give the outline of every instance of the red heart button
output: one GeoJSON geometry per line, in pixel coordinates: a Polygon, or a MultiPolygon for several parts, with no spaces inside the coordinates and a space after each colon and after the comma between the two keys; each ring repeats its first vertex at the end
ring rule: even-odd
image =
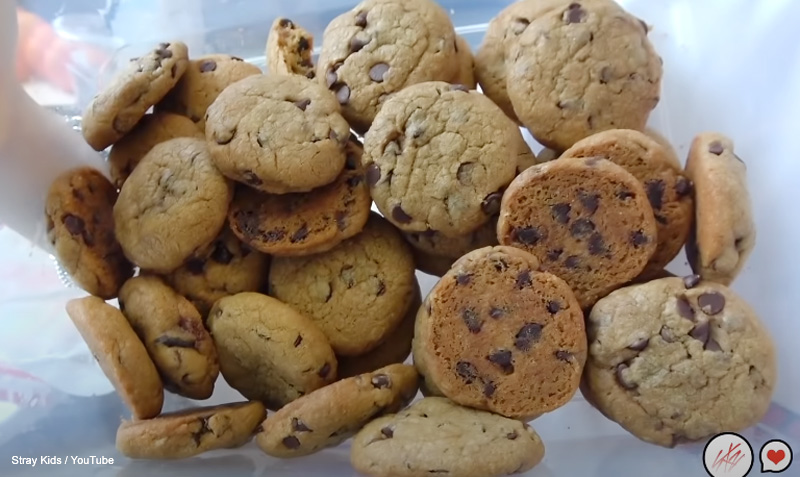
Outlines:
{"type": "Polygon", "coordinates": [[[767,458],[775,464],[777,465],[780,462],[785,458],[785,451],[783,450],[779,450],[777,451],[773,450],[769,450],[767,453],[767,458]]]}

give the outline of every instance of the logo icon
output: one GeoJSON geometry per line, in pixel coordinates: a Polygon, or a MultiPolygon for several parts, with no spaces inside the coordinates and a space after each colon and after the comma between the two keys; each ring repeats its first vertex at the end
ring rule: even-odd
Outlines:
{"type": "Polygon", "coordinates": [[[749,442],[740,435],[735,433],[721,433],[712,438],[706,445],[703,454],[703,461],[706,472],[712,477],[745,477],[752,468],[754,460],[753,450],[749,442]]]}
{"type": "Polygon", "coordinates": [[[762,447],[760,452],[761,468],[762,473],[780,473],[784,471],[791,465],[793,457],[791,449],[787,443],[777,439],[766,442],[762,447]]]}

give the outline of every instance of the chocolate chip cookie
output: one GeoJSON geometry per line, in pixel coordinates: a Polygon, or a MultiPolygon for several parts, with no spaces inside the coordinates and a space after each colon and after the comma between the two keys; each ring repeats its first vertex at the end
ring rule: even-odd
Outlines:
{"type": "Polygon", "coordinates": [[[441,82],[428,82],[407,87],[385,102],[365,138],[363,161],[374,201],[385,217],[402,230],[409,232],[437,231],[450,236],[464,235],[477,229],[498,212],[502,192],[515,175],[523,141],[519,129],[490,100],[480,93],[467,91],[465,87],[441,82]]]}
{"type": "Polygon", "coordinates": [[[256,401],[246,402],[191,409],[162,415],[154,419],[139,421],[123,421],[117,430],[116,447],[126,457],[137,459],[177,459],[191,457],[211,450],[235,448],[245,444],[252,438],[254,431],[263,420],[266,414],[264,406],[256,401]]]}
{"type": "Polygon", "coordinates": [[[642,183],[653,211],[657,226],[657,245],[654,253],[643,272],[647,275],[660,271],[676,257],[687,240],[693,220],[694,207],[692,182],[684,175],[680,166],[665,148],[645,134],[637,131],[616,129],[601,132],[588,137],[578,142],[561,156],[565,160],[585,159],[591,157],[603,157],[623,167],[642,183]]]}
{"type": "Polygon", "coordinates": [[[297,75],[259,75],[246,78],[225,89],[208,110],[206,122],[206,136],[212,157],[221,172],[232,179],[268,193],[281,194],[292,192],[306,192],[333,182],[344,168],[346,156],[344,149],[350,135],[350,127],[339,112],[339,105],[333,95],[317,83],[297,75]]]}
{"type": "Polygon", "coordinates": [[[198,126],[189,119],[180,115],[163,112],[158,112],[144,116],[134,129],[112,146],[108,159],[111,177],[116,187],[120,189],[133,170],[147,153],[157,144],[179,137],[190,137],[204,139],[204,133],[198,126]]]}
{"type": "Polygon", "coordinates": [[[207,322],[218,349],[221,371],[227,383],[247,398],[262,401],[269,409],[278,409],[298,398],[334,381],[336,377],[337,365],[335,355],[323,332],[310,320],[290,307],[273,298],[255,293],[246,292],[220,299],[215,304],[209,314],[207,322]]]}
{"type": "Polygon", "coordinates": [[[268,69],[271,74],[296,74],[311,79],[315,78],[315,69],[312,58],[313,48],[313,36],[307,31],[288,18],[277,18],[273,23],[268,38],[265,53],[268,69]]]}
{"type": "Polygon", "coordinates": [[[214,54],[191,60],[183,77],[158,105],[156,109],[173,112],[188,117],[203,130],[205,129],[205,116],[208,108],[225,88],[238,81],[247,77],[262,74],[261,69],[254,65],[244,62],[241,58],[223,54],[214,54]]]}
{"type": "Polygon", "coordinates": [[[373,213],[361,233],[325,253],[307,257],[277,257],[273,259],[269,279],[270,294],[307,316],[324,332],[338,355],[353,356],[365,353],[375,348],[399,325],[412,299],[415,282],[413,259],[408,246],[397,231],[381,217],[373,213]]]}
{"type": "Polygon", "coordinates": [[[151,107],[157,103],[174,87],[186,70],[188,62],[188,50],[185,44],[180,42],[160,43],[156,49],[139,58],[133,58],[128,65],[117,74],[105,88],[94,97],[84,112],[82,123],[83,136],[89,145],[97,151],[101,151],[119,140],[133,128],[151,107]]]}
{"type": "Polygon", "coordinates": [[[119,304],[121,310],[145,346],[153,362],[161,375],[165,388],[169,391],[196,400],[208,399],[211,395],[219,372],[217,352],[211,337],[205,328],[200,314],[192,304],[169,287],[160,278],[153,276],[138,276],[127,281],[120,291],[119,304]]]}
{"type": "Polygon", "coordinates": [[[498,238],[501,244],[519,247],[537,256],[541,262],[543,270],[553,273],[566,281],[573,290],[583,308],[587,308],[614,289],[628,282],[641,273],[656,249],[657,231],[653,212],[642,184],[622,167],[604,159],[594,157],[581,160],[569,160],[561,159],[532,167],[523,172],[509,187],[503,198],[498,226],[498,238]]]}
{"type": "Polygon", "coordinates": [[[613,0],[594,0],[585,2],[562,3],[539,16],[528,25],[511,47],[508,59],[508,93],[518,117],[536,139],[545,146],[564,151],[582,138],[603,130],[618,128],[643,130],[650,113],[659,102],[662,71],[661,60],[647,37],[648,30],[643,22],[626,12],[613,0]]]}
{"type": "Polygon", "coordinates": [[[501,246],[480,249],[463,256],[434,287],[418,312],[413,348],[414,360],[424,362],[420,370],[446,397],[459,404],[490,411],[512,418],[531,418],[565,405],[577,390],[586,357],[586,338],[581,307],[567,284],[555,275],[539,271],[539,260],[531,254],[514,248],[501,246]]]}
{"type": "Polygon", "coordinates": [[[307,456],[325,448],[335,446],[349,438],[370,421],[381,415],[398,412],[416,396],[418,376],[413,366],[394,364],[375,371],[342,380],[306,395],[287,405],[264,421],[256,438],[257,444],[268,455],[285,458],[307,456]]]}
{"type": "Polygon", "coordinates": [[[157,416],[161,411],[163,400],[163,387],[157,370],[150,358],[145,347],[120,311],[97,297],[87,297],[66,302],[66,311],[94,357],[122,400],[131,411],[134,419],[147,419],[157,416]]]}
{"type": "Polygon", "coordinates": [[[121,286],[133,273],[133,267],[125,257],[114,233],[113,207],[117,198],[116,190],[106,177],[93,168],[85,167],[67,171],[56,178],[48,191],[45,206],[48,238],[61,265],[78,285],[91,294],[107,299],[116,297],[121,286]]]}
{"type": "Polygon", "coordinates": [[[209,245],[217,236],[224,225],[232,193],[231,186],[215,167],[210,157],[204,140],[191,138],[176,138],[157,145],[144,157],[123,186],[114,209],[114,219],[117,237],[126,256],[134,263],[143,269],[158,273],[169,273],[181,266],[195,252],[209,245]]]}
{"type": "Polygon", "coordinates": [[[164,277],[175,290],[192,302],[203,317],[207,316],[209,310],[218,299],[243,292],[254,292],[261,291],[267,283],[269,257],[242,243],[229,228],[225,227],[220,235],[212,244],[193,256],[182,266],[164,277]]]}
{"type": "Polygon", "coordinates": [[[472,90],[476,89],[476,81],[474,73],[474,59],[470,45],[465,38],[460,35],[456,34],[454,47],[458,63],[458,68],[455,75],[450,82],[454,84],[461,84],[472,90]]]}
{"type": "Polygon", "coordinates": [[[544,458],[544,446],[538,434],[527,424],[490,413],[461,407],[443,398],[424,398],[401,413],[377,419],[366,426],[355,438],[351,450],[351,463],[356,470],[363,474],[379,477],[427,477],[433,475],[450,475],[462,477],[491,477],[522,473],[532,468],[544,458]]]}
{"type": "Polygon", "coordinates": [[[325,30],[317,71],[318,80],[334,93],[342,108],[344,116],[355,130],[361,133],[366,132],[381,107],[391,95],[413,84],[429,81],[450,81],[459,69],[458,57],[455,51],[455,33],[451,20],[445,11],[432,0],[365,0],[349,11],[335,18],[325,30]]]}
{"type": "Polygon", "coordinates": [[[652,443],[670,447],[682,442],[706,439],[721,432],[734,432],[755,425],[767,411],[776,380],[776,360],[773,342],[752,308],[726,286],[700,280],[699,275],[684,278],[667,278],[618,290],[597,303],[587,319],[590,353],[585,372],[583,390],[589,400],[608,417],[639,438],[652,443]]]}
{"type": "Polygon", "coordinates": [[[704,133],[694,139],[687,159],[686,172],[695,184],[695,226],[687,243],[687,255],[693,270],[705,279],[728,285],[736,278],[746,262],[755,245],[756,237],[755,226],[748,189],[745,164],[734,152],[734,143],[725,136],[715,133],[704,133]]]}
{"type": "Polygon", "coordinates": [[[243,241],[257,250],[277,256],[303,256],[325,252],[361,231],[368,219],[372,202],[361,163],[362,149],[357,143],[350,141],[347,146],[347,158],[345,169],[333,183],[303,194],[297,193],[279,195],[262,193],[250,188],[243,187],[238,190],[229,212],[229,222],[234,233],[243,241]]]}

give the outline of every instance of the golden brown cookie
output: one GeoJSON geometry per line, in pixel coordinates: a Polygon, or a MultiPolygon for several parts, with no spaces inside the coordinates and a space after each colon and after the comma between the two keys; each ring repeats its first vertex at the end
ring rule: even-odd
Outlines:
{"type": "Polygon", "coordinates": [[[115,235],[114,229],[113,208],[117,198],[116,190],[106,177],[93,168],[85,167],[70,170],[57,177],[51,185],[46,198],[45,210],[48,238],[61,265],[70,275],[77,285],[90,293],[105,299],[115,298],[124,281],[133,274],[133,267],[125,257],[115,235]]]}
{"type": "Polygon", "coordinates": [[[314,37],[309,32],[288,18],[277,18],[273,23],[269,33],[265,53],[268,69],[271,74],[296,74],[311,79],[315,78],[315,68],[313,62],[314,37]]]}

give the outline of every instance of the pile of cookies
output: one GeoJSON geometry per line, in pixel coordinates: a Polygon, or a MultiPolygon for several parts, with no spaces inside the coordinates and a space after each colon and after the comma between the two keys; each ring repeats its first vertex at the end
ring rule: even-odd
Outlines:
{"type": "Polygon", "coordinates": [[[659,99],[663,63],[648,39],[649,26],[610,0],[520,0],[495,17],[475,58],[442,9],[430,0],[367,0],[330,22],[315,66],[312,35],[290,19],[276,18],[266,39],[269,73],[223,53],[190,59],[184,43],[167,42],[129,64],[86,108],[83,136],[97,151],[110,147],[110,177],[88,168],[67,171],[52,184],[47,201],[48,233],[61,264],[91,296],[67,303],[67,311],[133,416],[118,427],[117,449],[132,458],[181,458],[254,440],[266,454],[281,458],[305,456],[354,437],[352,466],[368,476],[428,475],[493,476],[527,471],[544,458],[543,442],[526,422],[565,405],[580,388],[589,403],[639,438],[666,447],[754,425],[766,411],[776,379],[773,343],[753,310],[729,288],[753,248],[755,236],[744,165],[728,138],[712,132],[696,136],[684,169],[669,141],[644,126],[659,99]],[[210,398],[219,374],[248,401],[161,415],[164,390],[197,400],[210,398]],[[665,269],[684,247],[696,275],[678,279],[665,269]],[[423,298],[414,270],[442,277],[423,298]],[[521,124],[547,149],[536,155],[522,137],[521,124]],[[419,389],[428,397],[407,407],[419,389]],[[118,308],[103,301],[118,298],[118,308]]]}

